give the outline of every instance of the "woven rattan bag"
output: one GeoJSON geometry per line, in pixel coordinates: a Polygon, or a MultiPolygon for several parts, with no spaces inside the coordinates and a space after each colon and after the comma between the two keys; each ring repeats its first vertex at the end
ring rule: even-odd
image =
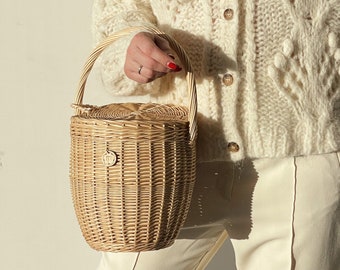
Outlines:
{"type": "Polygon", "coordinates": [[[192,195],[196,171],[195,145],[197,132],[196,119],[197,107],[195,82],[187,55],[176,41],[171,37],[154,29],[134,27],[115,33],[102,42],[90,55],[85,65],[80,81],[74,106],[76,110],[75,115],[71,117],[71,136],[70,177],[74,208],[84,238],[92,248],[99,251],[122,252],[155,250],[171,246],[186,218],[192,195]],[[104,49],[118,39],[137,30],[147,30],[159,35],[169,41],[171,47],[177,54],[186,72],[189,101],[188,107],[168,104],[141,103],[125,103],[100,106],[84,105],[83,98],[86,82],[95,61],[104,49]]]}

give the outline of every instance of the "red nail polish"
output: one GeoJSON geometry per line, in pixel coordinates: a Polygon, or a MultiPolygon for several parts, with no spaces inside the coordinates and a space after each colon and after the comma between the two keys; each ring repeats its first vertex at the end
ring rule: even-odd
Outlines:
{"type": "Polygon", "coordinates": [[[171,62],[168,62],[167,65],[168,68],[175,71],[180,67],[175,64],[176,63],[171,62]]]}

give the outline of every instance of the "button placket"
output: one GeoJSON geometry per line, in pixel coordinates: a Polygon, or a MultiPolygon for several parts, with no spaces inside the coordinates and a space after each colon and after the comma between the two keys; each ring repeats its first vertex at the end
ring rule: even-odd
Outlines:
{"type": "MultiPolygon", "coordinates": [[[[231,86],[233,84],[234,80],[233,75],[229,73],[226,73],[222,78],[223,83],[227,86],[231,86]]],[[[224,10],[223,15],[225,19],[229,21],[233,19],[234,15],[234,10],[232,8],[228,8],[224,10]]]]}
{"type": "MultiPolygon", "coordinates": [[[[222,82],[227,89],[230,89],[226,92],[223,95],[230,105],[224,112],[225,117],[226,121],[226,126],[224,127],[226,138],[228,142],[225,149],[229,154],[229,155],[236,156],[242,155],[242,150],[238,141],[239,139],[241,143],[241,138],[239,138],[239,134],[235,125],[232,123],[237,121],[236,110],[233,106],[236,106],[237,92],[237,76],[236,78],[237,71],[233,72],[227,71],[222,77],[222,82]],[[229,120],[231,125],[227,125],[229,120]]],[[[237,25],[238,21],[237,16],[237,7],[233,5],[237,5],[237,2],[234,2],[232,7],[230,6],[226,8],[223,12],[223,17],[225,21],[225,25],[230,33],[236,40],[231,40],[230,44],[237,46],[237,25]]],[[[236,48],[230,48],[234,53],[227,55],[234,58],[236,62],[236,48]]]]}

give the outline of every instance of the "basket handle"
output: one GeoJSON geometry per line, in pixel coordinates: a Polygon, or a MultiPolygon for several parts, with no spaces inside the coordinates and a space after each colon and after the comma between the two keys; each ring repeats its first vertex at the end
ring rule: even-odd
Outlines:
{"type": "Polygon", "coordinates": [[[196,120],[197,114],[197,97],[195,80],[191,65],[188,56],[184,50],[173,38],[157,29],[152,27],[144,27],[136,26],[134,27],[130,27],[123,30],[117,32],[109,36],[100,43],[92,52],[88,58],[83,68],[83,71],[81,75],[74,104],[74,106],[76,109],[76,115],[79,115],[81,112],[80,108],[83,106],[83,99],[86,82],[96,60],[103,51],[105,49],[115,41],[122,37],[137,31],[141,31],[144,30],[156,34],[165,39],[169,42],[170,47],[175,51],[179,58],[186,72],[186,76],[189,98],[189,115],[188,113],[189,128],[190,140],[195,140],[197,133],[197,124],[196,120]]]}

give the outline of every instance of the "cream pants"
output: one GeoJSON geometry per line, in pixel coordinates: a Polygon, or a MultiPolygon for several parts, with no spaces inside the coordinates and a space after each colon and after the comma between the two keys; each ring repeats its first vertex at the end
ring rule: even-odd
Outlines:
{"type": "Polygon", "coordinates": [[[229,237],[233,248],[233,254],[226,254],[226,258],[232,256],[232,264],[226,263],[213,270],[227,270],[231,269],[246,270],[340,270],[340,181],[339,152],[330,154],[280,159],[266,159],[247,161],[237,164],[223,162],[203,163],[198,165],[198,175],[191,207],[185,227],[181,231],[179,237],[171,247],[157,251],[134,253],[102,253],[102,257],[98,270],[185,270],[204,269],[226,239],[229,237]]]}

